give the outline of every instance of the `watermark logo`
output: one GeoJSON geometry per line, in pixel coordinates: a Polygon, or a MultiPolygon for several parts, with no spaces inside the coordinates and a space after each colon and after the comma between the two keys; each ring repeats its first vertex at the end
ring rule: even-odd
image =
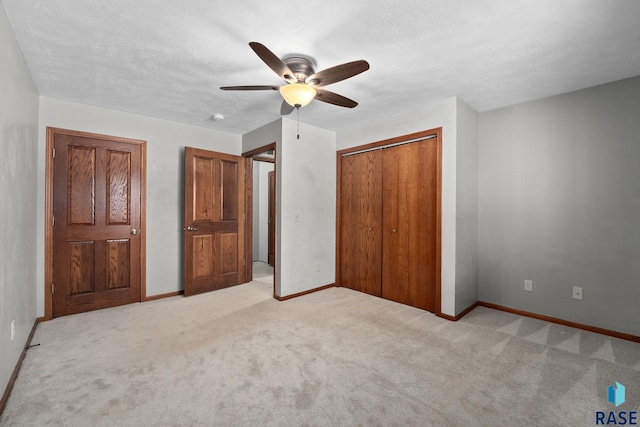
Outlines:
{"type": "MultiPolygon", "coordinates": [[[[634,426],[638,425],[638,415],[637,411],[610,411],[606,412],[602,411],[596,411],[595,416],[596,425],[629,425],[634,426]]],[[[616,408],[624,403],[626,398],[625,393],[625,388],[622,384],[615,382],[616,383],[608,387],[607,394],[608,403],[614,404],[616,408]]]]}
{"type": "Polygon", "coordinates": [[[617,407],[625,402],[625,387],[621,384],[615,381],[615,384],[608,387],[608,401],[613,404],[617,407]]]}

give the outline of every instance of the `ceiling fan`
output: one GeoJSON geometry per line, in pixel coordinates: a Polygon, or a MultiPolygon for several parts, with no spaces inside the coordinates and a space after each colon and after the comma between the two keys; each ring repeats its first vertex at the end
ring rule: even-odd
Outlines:
{"type": "Polygon", "coordinates": [[[240,86],[231,86],[219,87],[223,90],[279,90],[284,99],[280,110],[281,115],[288,115],[296,108],[306,106],[314,99],[331,104],[349,108],[354,108],[358,103],[341,95],[322,89],[322,87],[350,78],[369,69],[369,64],[363,60],[354,61],[336,66],[317,72],[315,70],[315,64],[312,58],[301,55],[292,55],[280,59],[265,46],[257,42],[250,42],[249,45],[265,64],[284,80],[285,84],[280,86],[264,85],[240,86]]]}

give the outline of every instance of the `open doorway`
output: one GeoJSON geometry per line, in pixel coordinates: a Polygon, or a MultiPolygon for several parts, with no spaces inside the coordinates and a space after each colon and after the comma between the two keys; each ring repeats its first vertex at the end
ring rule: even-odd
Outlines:
{"type": "Polygon", "coordinates": [[[247,203],[252,205],[247,211],[250,217],[247,221],[247,228],[251,230],[246,242],[251,245],[251,251],[247,252],[251,254],[252,264],[249,279],[274,285],[273,290],[275,297],[275,277],[276,217],[276,152],[275,143],[273,143],[242,154],[247,158],[247,167],[251,172],[251,179],[247,179],[247,203]]]}

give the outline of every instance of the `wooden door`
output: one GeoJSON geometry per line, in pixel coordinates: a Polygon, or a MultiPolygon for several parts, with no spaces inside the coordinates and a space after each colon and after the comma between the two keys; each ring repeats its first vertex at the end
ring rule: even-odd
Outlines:
{"type": "Polygon", "coordinates": [[[275,202],[276,186],[275,171],[270,171],[268,174],[268,264],[271,266],[275,266],[275,202]]]}
{"type": "Polygon", "coordinates": [[[54,133],[53,194],[53,256],[52,315],[55,317],[141,301],[141,254],[142,194],[143,146],[139,143],[126,143],[123,139],[98,136],[84,136],[80,133],[72,134],[54,133]]]}
{"type": "Polygon", "coordinates": [[[340,185],[341,212],[340,255],[340,285],[356,290],[379,296],[381,295],[382,253],[382,164],[381,151],[372,151],[364,153],[351,155],[342,158],[340,185]]]}
{"type": "Polygon", "coordinates": [[[387,299],[421,308],[432,312],[436,311],[437,251],[437,202],[438,198],[437,161],[438,147],[436,139],[429,139],[382,150],[383,184],[383,204],[382,271],[382,296],[387,299]]]}
{"type": "Polygon", "coordinates": [[[184,288],[185,296],[211,291],[243,283],[245,279],[244,269],[245,265],[244,238],[245,223],[244,219],[245,161],[243,157],[186,147],[185,152],[185,187],[184,218],[185,238],[184,242],[185,280],[184,288]]]}

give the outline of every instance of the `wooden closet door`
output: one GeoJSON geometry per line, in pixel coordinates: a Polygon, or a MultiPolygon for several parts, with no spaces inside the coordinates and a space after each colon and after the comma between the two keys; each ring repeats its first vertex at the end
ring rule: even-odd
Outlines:
{"type": "Polygon", "coordinates": [[[436,250],[437,216],[437,143],[435,139],[431,139],[389,148],[382,151],[383,187],[382,297],[388,299],[434,312],[436,308],[436,250]]]}
{"type": "Polygon", "coordinates": [[[381,296],[382,252],[382,190],[382,159],[379,150],[365,153],[352,155],[342,158],[340,187],[341,205],[341,243],[340,269],[341,285],[359,291],[377,296],[381,296]]]}

